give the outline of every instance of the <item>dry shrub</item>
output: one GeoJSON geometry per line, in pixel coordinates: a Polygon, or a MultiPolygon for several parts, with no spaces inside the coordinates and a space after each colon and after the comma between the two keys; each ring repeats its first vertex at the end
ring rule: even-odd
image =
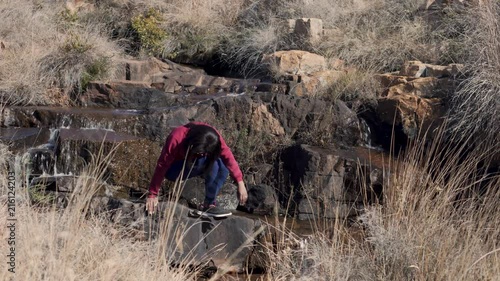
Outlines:
{"type": "Polygon", "coordinates": [[[108,41],[101,31],[102,27],[98,24],[82,25],[76,21],[77,16],[69,12],[59,3],[48,1],[35,2],[31,1],[9,1],[0,3],[0,15],[4,23],[0,28],[0,37],[7,42],[7,47],[4,51],[0,60],[0,90],[3,102],[14,104],[50,104],[57,103],[46,95],[49,89],[59,89],[63,94],[68,96],[76,91],[82,90],[87,82],[93,79],[104,79],[113,75],[115,65],[114,62],[118,57],[119,52],[116,46],[108,41]]]}

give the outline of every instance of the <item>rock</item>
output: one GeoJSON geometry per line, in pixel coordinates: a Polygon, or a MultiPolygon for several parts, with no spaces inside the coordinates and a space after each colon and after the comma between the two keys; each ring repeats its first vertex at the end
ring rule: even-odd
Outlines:
{"type": "MultiPolygon", "coordinates": [[[[204,201],[205,189],[204,179],[200,177],[196,177],[186,180],[182,185],[182,190],[180,199],[186,201],[191,208],[197,208],[204,201]]],[[[237,187],[228,180],[224,184],[216,200],[218,206],[224,209],[231,210],[236,210],[239,203],[237,195],[237,187]]]]}
{"type": "Polygon", "coordinates": [[[290,89],[290,94],[298,96],[314,96],[319,95],[324,91],[345,73],[344,71],[327,70],[315,72],[307,75],[301,75],[299,79],[301,83],[298,83],[290,89]]]}
{"type": "Polygon", "coordinates": [[[313,18],[303,18],[299,19],[292,19],[288,20],[289,31],[293,38],[299,43],[314,43],[320,40],[323,35],[323,23],[321,19],[313,18]]]}
{"type": "Polygon", "coordinates": [[[126,59],[119,61],[119,65],[118,72],[116,76],[117,79],[138,82],[150,83],[155,76],[164,72],[172,70],[174,68],[169,64],[161,61],[155,58],[150,58],[146,60],[134,60],[126,59]]]}
{"type": "Polygon", "coordinates": [[[10,150],[14,152],[22,152],[31,147],[35,147],[44,143],[49,140],[50,132],[47,128],[22,128],[10,127],[4,128],[0,127],[0,143],[3,143],[9,146],[10,150]]]}
{"type": "Polygon", "coordinates": [[[103,107],[120,108],[144,110],[152,108],[163,107],[167,107],[177,103],[176,97],[154,88],[150,88],[149,85],[143,82],[123,81],[116,81],[108,83],[96,81],[90,83],[86,92],[79,97],[82,104],[87,107],[103,107]]]}
{"type": "Polygon", "coordinates": [[[295,50],[289,51],[279,51],[272,54],[266,55],[263,58],[263,62],[271,67],[270,71],[276,73],[279,75],[296,75],[311,74],[315,72],[320,71],[326,70],[326,59],[322,56],[305,51],[295,50]]]}
{"type": "Polygon", "coordinates": [[[126,200],[106,197],[94,197],[90,205],[91,212],[103,215],[112,222],[133,227],[139,230],[145,230],[146,237],[156,240],[161,227],[169,230],[161,237],[166,241],[153,241],[157,243],[165,243],[167,260],[173,264],[182,265],[191,265],[195,266],[210,261],[217,267],[223,267],[231,272],[241,272],[245,266],[245,262],[252,250],[253,241],[252,236],[260,225],[257,221],[243,217],[233,215],[225,219],[218,220],[193,218],[188,216],[189,209],[184,206],[170,202],[160,202],[156,215],[145,217],[145,203],[137,203],[126,200]],[[163,226],[166,219],[170,227],[163,226]],[[167,219],[168,215],[172,220],[167,219]]]}
{"type": "Polygon", "coordinates": [[[228,92],[239,83],[238,79],[232,79],[208,75],[201,69],[179,65],[170,61],[161,61],[155,58],[151,58],[147,60],[122,60],[122,65],[117,76],[118,80],[111,83],[121,83],[124,81],[129,81],[129,83],[148,88],[151,87],[158,90],[161,90],[167,93],[182,93],[213,94],[222,91],[228,92]]]}
{"type": "Polygon", "coordinates": [[[464,70],[464,65],[462,64],[450,64],[447,66],[443,66],[426,64],[426,75],[429,77],[436,77],[438,78],[451,77],[453,78],[458,76],[461,75],[464,70]]]}
{"type": "MultiPolygon", "coordinates": [[[[447,111],[447,102],[458,86],[459,82],[456,78],[463,72],[463,65],[453,64],[446,66],[442,66],[426,64],[416,61],[410,61],[405,64],[397,75],[391,74],[384,74],[375,76],[380,82],[384,89],[380,95],[376,111],[378,122],[387,127],[394,127],[397,131],[401,130],[401,135],[412,140],[419,134],[423,135],[427,133],[426,137],[428,140],[432,139],[435,133],[434,129],[438,127],[442,122],[442,118],[447,111]]],[[[399,140],[399,142],[404,142],[407,140],[399,140]]]]}
{"type": "Polygon", "coordinates": [[[278,119],[275,118],[268,110],[266,105],[262,104],[255,107],[252,114],[251,119],[252,125],[253,123],[252,130],[259,132],[268,133],[277,136],[284,136],[285,132],[278,119]]]}
{"type": "Polygon", "coordinates": [[[253,184],[264,184],[268,183],[272,176],[270,175],[273,168],[273,165],[264,163],[265,164],[258,164],[254,165],[249,171],[248,170],[245,176],[246,177],[246,181],[253,184]]]}
{"type": "Polygon", "coordinates": [[[274,188],[268,185],[258,184],[260,185],[248,184],[246,185],[248,192],[248,199],[246,204],[243,209],[247,212],[262,215],[271,215],[275,213],[275,210],[278,206],[278,198],[274,189],[274,188]]]}
{"type": "Polygon", "coordinates": [[[447,111],[445,106],[440,99],[434,98],[424,98],[409,94],[397,94],[390,97],[379,99],[376,111],[378,117],[383,122],[387,124],[393,124],[396,126],[401,126],[406,136],[411,139],[415,138],[420,134],[428,133],[430,138],[435,134],[434,129],[438,127],[442,122],[441,118],[447,111]]]}
{"type": "Polygon", "coordinates": [[[399,73],[399,76],[413,77],[417,78],[422,77],[429,77],[442,78],[449,77],[454,78],[462,73],[465,65],[459,64],[451,64],[446,66],[427,64],[425,64],[419,61],[406,61],[403,65],[399,73]]]}
{"type": "Polygon", "coordinates": [[[306,218],[314,216],[331,218],[337,216],[341,217],[351,215],[354,211],[353,207],[364,200],[369,192],[364,187],[378,185],[382,179],[378,172],[373,172],[373,176],[361,177],[365,172],[370,176],[375,169],[383,170],[384,161],[374,162],[371,157],[367,158],[360,152],[335,149],[326,149],[302,144],[289,147],[283,151],[280,158],[283,163],[283,170],[285,182],[279,193],[283,195],[280,199],[280,203],[286,205],[291,198],[293,211],[302,218],[306,218]],[[359,175],[358,171],[365,171],[359,175]]]}
{"type": "Polygon", "coordinates": [[[406,83],[407,83],[407,81],[406,77],[397,75],[389,74],[391,73],[387,73],[385,74],[378,74],[374,75],[374,78],[378,80],[381,85],[383,89],[387,89],[392,86],[401,84],[406,83]]]}
{"type": "Polygon", "coordinates": [[[54,176],[44,176],[33,178],[30,183],[30,188],[41,188],[48,191],[67,192],[73,192],[77,184],[78,177],[73,175],[58,175],[54,176]]]}
{"type": "Polygon", "coordinates": [[[425,78],[426,64],[423,63],[419,61],[408,61],[407,63],[406,61],[399,73],[399,75],[404,76],[419,77],[424,76],[425,78]]]}

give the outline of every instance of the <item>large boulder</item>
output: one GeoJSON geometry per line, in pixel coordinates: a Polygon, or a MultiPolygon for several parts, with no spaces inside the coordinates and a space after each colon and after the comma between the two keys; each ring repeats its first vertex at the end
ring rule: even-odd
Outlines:
{"type": "Polygon", "coordinates": [[[378,200],[382,192],[381,187],[384,165],[384,161],[375,161],[376,151],[373,158],[362,151],[320,148],[302,144],[289,147],[282,152],[280,159],[283,163],[284,183],[279,191],[281,204],[285,207],[290,200],[292,203],[291,210],[301,218],[324,217],[328,218],[345,217],[355,213],[355,206],[366,200],[378,200]]]}
{"type": "Polygon", "coordinates": [[[245,263],[252,250],[253,241],[252,237],[261,225],[258,221],[234,215],[221,220],[193,218],[188,215],[189,211],[187,207],[171,202],[160,202],[158,212],[152,216],[146,216],[145,203],[107,197],[94,197],[90,205],[90,212],[107,217],[110,221],[145,231],[146,238],[151,239],[156,243],[162,243],[165,247],[167,260],[173,264],[182,265],[198,265],[210,262],[217,267],[221,267],[232,272],[241,272],[245,267],[245,263]]]}

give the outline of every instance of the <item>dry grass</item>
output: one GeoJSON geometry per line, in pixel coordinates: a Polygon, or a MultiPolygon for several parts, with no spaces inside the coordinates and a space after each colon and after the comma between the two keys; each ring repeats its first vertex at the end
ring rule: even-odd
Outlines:
{"type": "Polygon", "coordinates": [[[418,0],[395,1],[389,0],[367,1],[320,1],[303,1],[307,4],[302,7],[302,15],[308,17],[319,17],[325,19],[325,27],[331,29],[325,39],[316,46],[317,52],[329,57],[338,57],[345,60],[347,64],[356,66],[365,69],[373,69],[377,71],[392,71],[399,68],[403,61],[414,58],[418,58],[423,61],[429,61],[433,52],[429,52],[429,47],[424,45],[427,35],[425,21],[415,15],[422,2],[418,0]],[[325,18],[325,13],[331,15],[325,18]]]}
{"type": "MultiPolygon", "coordinates": [[[[51,207],[38,207],[30,205],[26,191],[22,189],[21,183],[17,183],[16,216],[16,280],[195,280],[196,270],[189,270],[185,267],[171,268],[171,258],[164,253],[168,246],[156,241],[153,243],[137,238],[137,230],[111,223],[106,219],[99,216],[93,216],[88,212],[91,199],[102,184],[100,180],[110,159],[101,155],[95,158],[93,163],[79,178],[74,191],[70,197],[68,207],[62,211],[51,207]]],[[[176,230],[172,223],[171,210],[167,209],[165,215],[166,221],[161,230],[176,230]]],[[[8,280],[14,275],[6,270],[1,270],[0,280],[8,280]]],[[[8,252],[8,243],[1,243],[0,250],[3,254],[8,252]]],[[[7,212],[1,212],[0,220],[6,221],[7,212]]],[[[168,240],[168,234],[160,232],[163,238],[168,240]]],[[[4,239],[8,233],[2,230],[1,235],[4,239]]],[[[6,206],[2,203],[2,209],[7,210],[6,206]]]]}
{"type": "Polygon", "coordinates": [[[156,56],[197,64],[205,64],[216,54],[224,64],[246,77],[264,74],[260,60],[263,54],[285,49],[292,49],[308,45],[290,38],[285,22],[287,18],[308,17],[321,18],[329,31],[323,40],[309,49],[331,58],[341,58],[349,65],[376,72],[398,69],[404,60],[416,59],[426,62],[431,62],[458,57],[454,45],[463,52],[464,46],[456,45],[457,32],[450,30],[458,25],[462,26],[461,16],[447,16],[447,22],[439,27],[434,36],[430,36],[428,22],[419,14],[420,0],[397,1],[393,0],[350,0],[238,1],[224,0],[198,1],[160,0],[146,1],[111,0],[94,2],[95,9],[68,12],[61,2],[45,1],[19,1],[7,0],[0,3],[0,17],[5,20],[0,30],[0,39],[8,44],[0,60],[0,89],[4,102],[22,104],[71,103],[74,93],[82,90],[91,79],[104,79],[113,77],[116,58],[128,54],[140,57],[148,54],[148,50],[142,50],[138,35],[131,25],[132,20],[154,9],[163,19],[154,27],[162,30],[161,42],[153,42],[156,56]]]}
{"type": "Polygon", "coordinates": [[[93,79],[103,79],[113,75],[114,67],[114,62],[118,57],[119,52],[116,46],[108,41],[102,34],[101,26],[97,24],[82,25],[77,22],[77,16],[66,11],[63,5],[50,1],[35,2],[26,0],[20,1],[7,0],[0,3],[0,16],[3,20],[0,30],[0,39],[6,43],[6,48],[1,55],[0,64],[0,92],[4,102],[12,104],[40,104],[69,103],[71,99],[71,94],[85,86],[85,81],[93,79]],[[52,93],[57,95],[51,97],[49,91],[52,93]]]}
{"type": "MultiPolygon", "coordinates": [[[[460,159],[464,147],[453,148],[436,145],[425,149],[418,144],[391,167],[391,175],[385,184],[384,206],[367,206],[365,214],[359,218],[357,224],[363,228],[365,239],[361,241],[354,239],[343,222],[332,222],[333,233],[329,238],[319,232],[298,244],[283,243],[276,247],[268,247],[272,270],[266,280],[496,280],[500,274],[500,250],[499,237],[500,207],[497,202],[500,197],[500,174],[484,174],[477,169],[478,162],[488,156],[486,152],[470,155],[465,159],[460,159]],[[442,153],[442,159],[431,155],[438,155],[442,153]]],[[[283,236],[295,237],[283,230],[283,236]]]]}
{"type": "Polygon", "coordinates": [[[476,135],[478,140],[489,139],[496,149],[500,149],[500,132],[499,128],[500,120],[500,5],[498,1],[484,1],[483,5],[471,10],[466,19],[469,27],[464,35],[470,38],[471,44],[467,46],[467,50],[468,56],[465,62],[470,72],[470,77],[465,81],[460,89],[454,97],[454,113],[453,120],[455,123],[454,132],[462,134],[466,136],[472,134],[476,135]]]}

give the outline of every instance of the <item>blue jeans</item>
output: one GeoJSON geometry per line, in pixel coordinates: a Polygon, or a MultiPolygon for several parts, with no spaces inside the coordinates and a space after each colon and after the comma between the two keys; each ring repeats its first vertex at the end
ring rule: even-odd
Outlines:
{"type": "MultiPolygon", "coordinates": [[[[184,181],[186,178],[190,178],[200,176],[204,176],[205,182],[205,196],[204,203],[208,205],[209,204],[214,204],[216,198],[229,174],[229,171],[220,158],[215,161],[211,170],[205,176],[204,172],[205,164],[207,160],[207,157],[201,157],[194,160],[194,165],[190,174],[191,165],[186,165],[182,178],[184,181]]],[[[184,160],[180,160],[173,163],[166,173],[165,177],[169,180],[174,181],[178,178],[182,170],[184,160]]]]}

